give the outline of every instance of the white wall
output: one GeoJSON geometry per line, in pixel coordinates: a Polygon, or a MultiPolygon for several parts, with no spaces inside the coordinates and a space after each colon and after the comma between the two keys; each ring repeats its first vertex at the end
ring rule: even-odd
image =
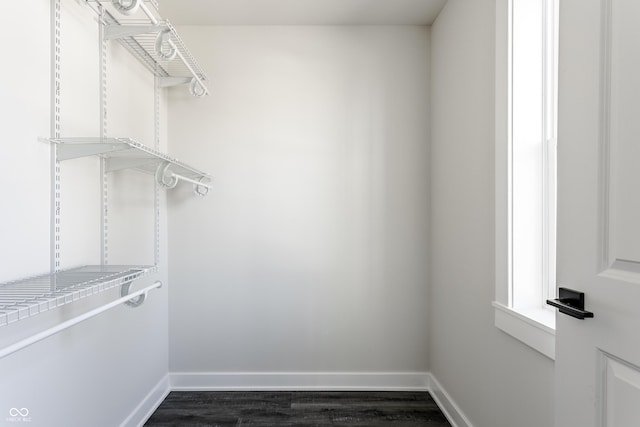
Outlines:
{"type": "Polygon", "coordinates": [[[476,427],[536,427],[553,425],[553,361],[493,327],[494,267],[494,56],[495,1],[491,0],[473,1],[449,0],[432,28],[432,81],[431,216],[431,254],[429,324],[430,370],[476,427]]]}
{"type": "MultiPolygon", "coordinates": [[[[16,425],[10,419],[10,408],[28,408],[32,426],[116,426],[124,422],[131,414],[148,409],[138,407],[167,374],[168,361],[167,336],[167,287],[151,293],[144,305],[137,309],[121,306],[0,360],[0,425],[16,425]]],[[[2,189],[2,209],[0,213],[0,283],[49,272],[50,182],[50,146],[37,138],[50,136],[50,1],[38,0],[25,5],[18,2],[3,2],[0,8],[0,36],[5,42],[5,55],[11,65],[2,67],[0,107],[3,132],[2,147],[7,177],[2,189]]],[[[61,35],[61,136],[99,136],[98,28],[95,15],[83,2],[63,1],[61,35]]],[[[99,164],[97,159],[81,159],[61,163],[61,269],[100,262],[100,189],[99,164]]],[[[111,136],[133,136],[148,145],[153,145],[153,78],[118,46],[111,46],[108,59],[108,121],[111,136]]],[[[122,208],[131,200],[153,200],[152,177],[135,177],[122,186],[124,173],[110,178],[110,253],[112,261],[125,262],[125,248],[127,263],[148,263],[153,261],[153,242],[138,232],[140,223],[153,229],[153,205],[133,212],[122,208]]],[[[119,297],[118,288],[1,328],[0,348],[119,297]]],[[[161,271],[134,284],[136,290],[158,279],[166,281],[166,211],[163,207],[164,226],[162,232],[165,244],[161,271]]]]}
{"type": "MultiPolygon", "coordinates": [[[[288,27],[181,27],[181,36],[209,74],[211,95],[194,103],[183,91],[173,90],[169,96],[170,149],[179,158],[197,158],[196,166],[214,174],[213,189],[207,198],[195,199],[184,189],[170,195],[170,372],[194,374],[190,384],[211,373],[427,372],[427,268],[429,93],[429,29],[425,27],[288,27]]],[[[249,376],[244,385],[260,385],[260,378],[249,376]]],[[[222,385],[205,379],[200,386],[222,385]]]]}

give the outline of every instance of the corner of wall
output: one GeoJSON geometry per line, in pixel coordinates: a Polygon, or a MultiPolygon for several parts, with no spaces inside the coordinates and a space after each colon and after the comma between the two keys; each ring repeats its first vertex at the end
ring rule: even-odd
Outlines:
{"type": "Polygon", "coordinates": [[[125,420],[121,425],[121,427],[142,427],[167,396],[171,390],[170,387],[169,375],[168,374],[158,382],[125,420]]]}

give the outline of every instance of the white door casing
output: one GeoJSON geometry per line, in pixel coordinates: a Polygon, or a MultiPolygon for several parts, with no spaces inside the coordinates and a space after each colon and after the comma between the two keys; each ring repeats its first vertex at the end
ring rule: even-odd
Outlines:
{"type": "Polygon", "coordinates": [[[558,145],[558,224],[557,285],[585,292],[586,309],[594,313],[594,319],[580,320],[558,313],[556,327],[556,427],[640,427],[640,0],[560,0],[559,116],[558,145]]]}

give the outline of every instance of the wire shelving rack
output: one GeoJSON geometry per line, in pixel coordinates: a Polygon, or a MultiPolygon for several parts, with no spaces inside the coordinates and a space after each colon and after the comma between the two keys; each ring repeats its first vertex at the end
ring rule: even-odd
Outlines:
{"type": "Polygon", "coordinates": [[[0,327],[50,310],[75,301],[88,297],[125,284],[142,277],[157,270],[155,266],[93,265],[64,270],[51,274],[46,274],[6,283],[0,285],[0,327]]]}
{"type": "Polygon", "coordinates": [[[195,96],[203,96],[208,94],[206,75],[169,21],[159,16],[157,2],[153,0],[131,0],[127,3],[123,0],[87,0],[87,4],[98,5],[103,10],[102,19],[105,25],[105,32],[104,36],[106,40],[116,40],[123,46],[158,79],[161,87],[166,87],[183,84],[189,84],[190,92],[195,96]]]}

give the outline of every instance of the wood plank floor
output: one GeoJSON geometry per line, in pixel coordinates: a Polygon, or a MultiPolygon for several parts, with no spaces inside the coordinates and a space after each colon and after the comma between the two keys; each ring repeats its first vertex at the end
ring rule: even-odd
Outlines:
{"type": "Polygon", "coordinates": [[[171,392],[144,426],[155,427],[179,426],[183,427],[226,426],[356,426],[451,427],[445,417],[427,392],[238,392],[171,392]]]}

